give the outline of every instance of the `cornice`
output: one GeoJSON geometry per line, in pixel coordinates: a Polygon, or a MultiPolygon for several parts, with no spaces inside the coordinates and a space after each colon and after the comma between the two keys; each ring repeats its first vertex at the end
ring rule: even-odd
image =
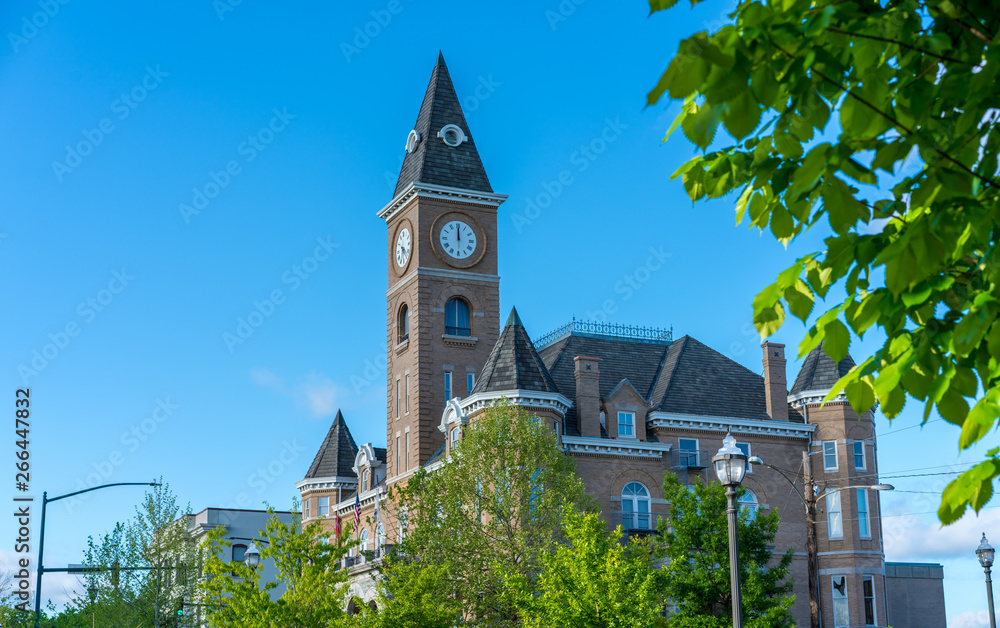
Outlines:
{"type": "Polygon", "coordinates": [[[663,443],[645,442],[622,439],[609,439],[590,437],[563,436],[562,441],[567,452],[575,454],[583,454],[639,458],[662,458],[664,453],[670,452],[671,444],[663,443]]]}
{"type": "Polygon", "coordinates": [[[356,489],[358,482],[358,478],[339,476],[335,477],[307,478],[295,484],[296,488],[300,493],[315,490],[356,489]]]}
{"type": "Polygon", "coordinates": [[[727,432],[808,439],[817,426],[808,424],[793,423],[781,421],[769,421],[723,417],[678,414],[663,412],[651,412],[647,420],[647,426],[654,429],[658,428],[691,429],[723,433],[727,432]]]}
{"type": "Polygon", "coordinates": [[[444,186],[412,182],[377,213],[378,217],[384,219],[388,222],[396,212],[404,207],[413,199],[417,197],[455,201],[463,203],[497,207],[507,199],[509,195],[491,193],[444,186]]]}
{"type": "MultiPolygon", "coordinates": [[[[822,403],[829,391],[829,388],[824,390],[808,390],[797,393],[793,395],[788,395],[788,403],[797,409],[806,405],[817,405],[822,403]]],[[[846,403],[847,399],[845,394],[841,392],[833,399],[828,403],[846,403]]]]}
{"type": "Polygon", "coordinates": [[[523,407],[534,407],[546,409],[551,409],[563,414],[574,405],[571,400],[559,393],[517,389],[504,391],[475,393],[458,402],[464,414],[469,415],[505,399],[509,400],[512,405],[523,407]]]}
{"type": "Polygon", "coordinates": [[[492,275],[469,271],[445,269],[438,269],[426,267],[417,267],[405,276],[398,279],[392,287],[386,291],[386,297],[390,296],[407,285],[410,280],[419,275],[431,276],[466,281],[477,281],[485,283],[500,283],[500,275],[492,275]]]}

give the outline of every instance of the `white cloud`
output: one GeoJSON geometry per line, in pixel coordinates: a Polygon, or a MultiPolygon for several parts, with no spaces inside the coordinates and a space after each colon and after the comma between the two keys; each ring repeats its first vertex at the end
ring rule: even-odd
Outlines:
{"type": "Polygon", "coordinates": [[[333,414],[337,408],[337,388],[333,381],[321,373],[314,372],[309,374],[304,382],[295,388],[295,397],[298,404],[306,406],[314,417],[323,417],[333,414]]]}
{"type": "MultiPolygon", "coordinates": [[[[990,538],[989,531],[1000,529],[1000,509],[986,508],[977,516],[971,511],[956,523],[943,527],[933,515],[891,517],[883,520],[883,534],[887,560],[894,561],[932,561],[937,562],[956,557],[967,557],[974,560],[974,553],[984,530],[990,538]]],[[[1000,541],[1000,533],[996,539],[991,538],[991,543],[996,547],[1000,541]]]]}
{"type": "Polygon", "coordinates": [[[948,628],[989,628],[989,619],[987,610],[979,611],[967,611],[954,615],[948,619],[948,628]]]}
{"type": "Polygon", "coordinates": [[[287,386],[282,378],[267,368],[261,367],[255,367],[250,371],[250,376],[254,383],[262,387],[267,388],[283,396],[291,397],[298,406],[306,408],[313,417],[324,417],[330,415],[337,411],[338,389],[336,385],[329,377],[319,372],[311,372],[298,384],[291,388],[287,386]]]}

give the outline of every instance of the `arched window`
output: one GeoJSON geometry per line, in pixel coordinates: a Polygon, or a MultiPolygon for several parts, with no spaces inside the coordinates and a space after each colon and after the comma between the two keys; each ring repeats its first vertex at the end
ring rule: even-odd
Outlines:
{"type": "Polygon", "coordinates": [[[361,490],[368,490],[371,488],[370,483],[370,472],[366,469],[363,473],[363,479],[362,481],[361,490]]]}
{"type": "Polygon", "coordinates": [[[747,519],[752,522],[756,517],[759,510],[759,503],[754,493],[748,489],[744,489],[744,492],[739,496],[738,501],[741,510],[747,510],[747,519]]]}
{"type": "Polygon", "coordinates": [[[409,320],[409,313],[407,305],[403,304],[399,310],[398,323],[398,338],[397,342],[401,343],[408,340],[409,320]]]}
{"type": "Polygon", "coordinates": [[[445,333],[449,335],[462,336],[471,336],[470,313],[468,304],[463,300],[459,298],[452,298],[446,303],[445,310],[445,333]]]}
{"type": "Polygon", "coordinates": [[[367,552],[369,548],[368,544],[369,538],[369,533],[367,529],[361,531],[360,539],[359,552],[367,552]]]}
{"type": "Polygon", "coordinates": [[[650,496],[646,487],[639,482],[630,482],[623,488],[621,497],[622,509],[622,525],[625,530],[636,529],[651,529],[650,506],[650,496]]]}

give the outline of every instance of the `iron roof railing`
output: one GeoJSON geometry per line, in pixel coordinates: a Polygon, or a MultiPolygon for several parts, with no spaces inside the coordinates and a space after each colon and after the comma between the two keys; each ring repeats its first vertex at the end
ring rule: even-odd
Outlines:
{"type": "Polygon", "coordinates": [[[571,322],[539,338],[534,341],[535,347],[539,350],[565,337],[572,335],[594,336],[620,340],[639,341],[651,344],[670,344],[673,334],[672,329],[659,328],[596,322],[597,321],[579,321],[574,318],[571,322]]]}

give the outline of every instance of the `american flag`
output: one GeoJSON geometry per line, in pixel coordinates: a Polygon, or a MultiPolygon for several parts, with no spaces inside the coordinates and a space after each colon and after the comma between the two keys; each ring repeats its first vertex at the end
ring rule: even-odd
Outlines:
{"type": "Polygon", "coordinates": [[[354,516],[356,527],[360,523],[361,507],[359,497],[356,493],[356,498],[354,506],[354,510],[355,518],[354,516]]]}
{"type": "Polygon", "coordinates": [[[335,518],[335,531],[337,540],[339,541],[341,537],[341,519],[338,511],[335,518]]]}

